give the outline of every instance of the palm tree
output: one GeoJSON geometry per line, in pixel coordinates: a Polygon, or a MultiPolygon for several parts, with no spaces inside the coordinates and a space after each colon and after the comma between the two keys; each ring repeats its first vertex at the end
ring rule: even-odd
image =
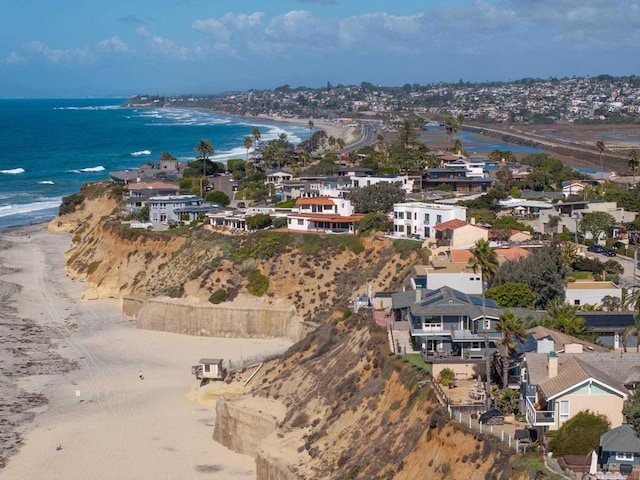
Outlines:
{"type": "Polygon", "coordinates": [[[605,145],[603,140],[599,139],[595,144],[596,148],[599,152],[600,168],[601,171],[603,171],[602,156],[602,154],[605,149],[605,145]]]}
{"type": "Polygon", "coordinates": [[[245,136],[243,140],[244,145],[246,149],[247,161],[248,163],[249,159],[249,149],[252,147],[253,143],[252,138],[249,136],[245,136]]]}
{"type": "Polygon", "coordinates": [[[196,146],[195,149],[200,155],[203,162],[203,176],[206,176],[206,168],[208,157],[214,153],[214,148],[210,141],[206,140],[200,140],[196,146]]]}
{"type": "Polygon", "coordinates": [[[445,131],[446,131],[449,138],[448,147],[449,152],[451,149],[451,138],[453,134],[457,133],[459,126],[457,119],[452,116],[450,116],[446,119],[445,124],[445,131]]]}
{"type": "Polygon", "coordinates": [[[501,352],[502,356],[502,386],[504,390],[508,387],[508,374],[510,367],[511,352],[515,349],[515,339],[524,343],[526,335],[524,321],[509,310],[503,313],[500,317],[496,327],[497,330],[502,333],[502,337],[501,344],[503,352],[501,352]]]}
{"type": "Polygon", "coordinates": [[[470,251],[472,255],[469,261],[474,272],[480,271],[482,279],[482,316],[485,348],[486,374],[486,386],[487,408],[490,408],[491,376],[491,362],[489,352],[489,339],[486,318],[486,302],[485,298],[486,286],[498,269],[498,263],[494,248],[491,247],[488,240],[480,239],[470,251]]]}
{"type": "Polygon", "coordinates": [[[308,126],[310,131],[313,130],[314,126],[314,124],[313,120],[309,120],[308,122],[308,126]]]}
{"type": "Polygon", "coordinates": [[[555,299],[546,306],[546,314],[542,321],[542,325],[575,337],[584,338],[588,337],[588,333],[585,324],[585,319],[577,314],[577,307],[564,303],[557,299],[555,299]]]}
{"type": "Polygon", "coordinates": [[[636,170],[639,164],[639,154],[637,149],[636,148],[632,148],[629,153],[629,159],[628,164],[631,169],[632,169],[633,175],[633,183],[635,187],[636,181],[636,170]]]}
{"type": "Polygon", "coordinates": [[[257,148],[258,141],[260,140],[261,136],[261,135],[260,131],[258,127],[254,127],[252,130],[252,136],[254,140],[256,148],[257,148]]]}

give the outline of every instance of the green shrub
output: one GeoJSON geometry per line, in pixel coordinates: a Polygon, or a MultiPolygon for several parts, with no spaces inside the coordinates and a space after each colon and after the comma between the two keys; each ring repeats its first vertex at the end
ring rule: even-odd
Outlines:
{"type": "Polygon", "coordinates": [[[313,234],[305,234],[301,236],[303,241],[298,247],[300,252],[305,255],[313,255],[317,253],[320,247],[321,239],[321,235],[313,234]]]}
{"type": "Polygon", "coordinates": [[[221,191],[213,191],[206,194],[205,199],[208,202],[214,203],[219,205],[225,207],[229,205],[231,201],[228,195],[221,191]]]}
{"type": "Polygon", "coordinates": [[[227,300],[228,296],[228,292],[227,291],[223,289],[219,289],[214,292],[213,293],[209,298],[209,302],[213,304],[219,304],[227,300]]]}
{"type": "Polygon", "coordinates": [[[90,263],[87,269],[87,274],[90,275],[96,271],[99,266],[101,262],[102,261],[93,261],[95,262],[90,263]]]}
{"type": "Polygon", "coordinates": [[[83,203],[85,197],[79,193],[75,193],[68,196],[63,197],[61,204],[59,208],[59,215],[63,215],[75,212],[76,208],[83,203]]]}
{"type": "Polygon", "coordinates": [[[453,370],[449,368],[444,368],[440,373],[439,378],[440,376],[440,382],[443,386],[447,386],[453,383],[455,379],[455,374],[453,370]]]}
{"type": "Polygon", "coordinates": [[[272,224],[273,228],[283,228],[287,227],[287,218],[285,217],[276,217],[275,219],[274,217],[272,224]]]}
{"type": "Polygon", "coordinates": [[[409,254],[414,251],[418,250],[422,248],[422,242],[414,240],[406,239],[398,239],[393,241],[393,246],[396,252],[404,256],[409,254]]]}
{"type": "Polygon", "coordinates": [[[553,437],[549,443],[549,451],[553,452],[554,457],[562,456],[567,454],[584,455],[588,453],[592,450],[598,451],[600,439],[600,436],[609,430],[610,426],[610,422],[605,415],[593,413],[587,410],[579,412],[572,418],[565,422],[553,437]]]}
{"type": "Polygon", "coordinates": [[[248,292],[255,296],[260,296],[264,295],[267,291],[269,287],[269,278],[261,273],[258,269],[254,269],[249,272],[247,276],[248,280],[248,283],[246,287],[248,292]]]}
{"type": "Polygon", "coordinates": [[[329,235],[327,238],[330,243],[343,247],[351,251],[355,254],[358,255],[364,251],[364,246],[363,242],[361,238],[351,234],[341,234],[339,235],[329,235]]]}

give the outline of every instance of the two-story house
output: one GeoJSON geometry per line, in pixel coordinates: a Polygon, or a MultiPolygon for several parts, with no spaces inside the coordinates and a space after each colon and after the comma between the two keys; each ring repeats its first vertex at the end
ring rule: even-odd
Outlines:
{"type": "Polygon", "coordinates": [[[333,233],[354,233],[355,229],[354,224],[363,218],[364,214],[355,214],[353,206],[350,201],[344,198],[322,197],[315,197],[311,198],[297,198],[296,205],[297,212],[287,215],[287,227],[292,230],[303,231],[333,233]]]}
{"type": "Polygon", "coordinates": [[[172,195],[170,196],[164,196],[152,197],[148,200],[150,221],[154,230],[160,230],[165,229],[174,224],[188,223],[199,218],[204,218],[205,214],[220,207],[210,204],[204,204],[202,198],[196,195],[172,195]]]}
{"type": "Polygon", "coordinates": [[[394,204],[393,219],[393,236],[401,238],[413,238],[424,239],[435,236],[434,228],[438,225],[456,219],[462,221],[466,220],[467,208],[456,205],[416,202],[407,202],[403,203],[394,204]]]}

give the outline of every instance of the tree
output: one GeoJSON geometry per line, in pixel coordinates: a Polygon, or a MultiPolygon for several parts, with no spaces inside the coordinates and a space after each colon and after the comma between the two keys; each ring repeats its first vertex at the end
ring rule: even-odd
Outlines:
{"type": "Polygon", "coordinates": [[[580,338],[588,338],[588,332],[585,326],[585,319],[577,314],[577,307],[561,302],[556,299],[548,304],[546,310],[546,314],[542,320],[542,325],[549,328],[562,332],[566,334],[580,338]]]}
{"type": "Polygon", "coordinates": [[[632,148],[629,153],[629,159],[628,164],[631,169],[632,169],[633,175],[633,183],[635,187],[636,181],[636,170],[639,164],[639,154],[637,149],[636,148],[632,148]]]}
{"type": "Polygon", "coordinates": [[[623,407],[623,413],[625,420],[633,429],[636,433],[640,434],[640,388],[636,388],[634,392],[625,403],[623,407]]]}
{"type": "Polygon", "coordinates": [[[599,153],[600,169],[602,171],[603,171],[602,154],[605,149],[605,145],[603,140],[602,139],[598,139],[595,145],[599,153]]]}
{"type": "Polygon", "coordinates": [[[393,205],[404,201],[406,195],[399,182],[381,182],[372,185],[359,188],[349,193],[348,198],[353,204],[355,211],[361,213],[371,213],[376,212],[387,213],[393,210],[393,205]]]}
{"type": "Polygon", "coordinates": [[[486,297],[495,300],[501,307],[508,308],[517,308],[515,307],[529,308],[533,307],[536,297],[536,296],[529,286],[524,283],[518,282],[507,282],[503,284],[486,290],[486,297]]]}
{"type": "Polygon", "coordinates": [[[203,176],[207,175],[206,171],[208,171],[206,167],[209,156],[214,153],[214,148],[212,144],[207,140],[200,140],[195,148],[198,153],[200,153],[200,157],[203,162],[203,176]]]}
{"type": "Polygon", "coordinates": [[[246,218],[246,223],[247,227],[251,230],[258,230],[266,228],[272,224],[272,220],[270,216],[266,214],[256,214],[246,218]]]}
{"type": "Polygon", "coordinates": [[[313,120],[309,120],[308,123],[309,130],[312,131],[314,127],[314,124],[313,120]]]}
{"type": "Polygon", "coordinates": [[[579,223],[579,229],[583,234],[590,233],[596,243],[603,234],[611,232],[615,225],[615,218],[606,212],[596,211],[594,212],[585,213],[579,223]]]}
{"type": "Polygon", "coordinates": [[[485,294],[486,286],[498,269],[498,263],[495,251],[490,245],[488,241],[483,239],[479,239],[470,251],[472,256],[469,260],[474,272],[480,271],[482,279],[482,316],[485,348],[486,374],[486,387],[485,387],[487,402],[487,408],[490,408],[491,378],[491,362],[489,352],[489,340],[488,333],[489,329],[486,320],[486,303],[485,294]]]}
{"type": "Polygon", "coordinates": [[[525,327],[525,322],[510,310],[500,315],[496,328],[502,335],[501,343],[502,367],[502,386],[505,390],[508,386],[508,373],[510,369],[511,352],[516,348],[515,339],[524,343],[526,334],[525,327]]]}
{"type": "Polygon", "coordinates": [[[393,229],[393,222],[384,213],[378,212],[373,212],[365,215],[360,221],[356,222],[356,228],[359,233],[371,232],[374,231],[386,232],[393,229]]]}
{"type": "Polygon", "coordinates": [[[570,272],[563,259],[563,255],[558,243],[553,244],[537,249],[527,257],[516,260],[508,261],[502,264],[489,286],[494,287],[508,282],[525,283],[536,294],[535,307],[541,309],[545,307],[550,301],[557,298],[564,302],[565,294],[564,279],[570,272]]]}
{"type": "Polygon", "coordinates": [[[449,138],[448,146],[448,150],[451,150],[451,143],[452,137],[459,129],[459,124],[456,118],[451,115],[445,120],[445,130],[449,138]]]}
{"type": "Polygon", "coordinates": [[[246,149],[247,163],[249,160],[249,149],[252,147],[253,143],[252,138],[249,136],[245,136],[243,140],[244,145],[246,149]]]}
{"type": "Polygon", "coordinates": [[[205,201],[212,203],[225,207],[229,205],[231,200],[227,194],[221,191],[216,190],[208,193],[205,197],[205,201]]]}
{"type": "Polygon", "coordinates": [[[255,144],[256,149],[259,139],[260,141],[261,135],[260,131],[258,127],[254,127],[252,130],[252,136],[254,140],[255,144]]]}
{"type": "Polygon", "coordinates": [[[557,432],[551,439],[549,443],[549,451],[552,451],[555,457],[571,454],[578,455],[585,455],[589,453],[593,450],[598,451],[599,447],[600,437],[609,430],[611,425],[609,419],[604,415],[591,412],[587,410],[579,412],[563,424],[557,432]]]}

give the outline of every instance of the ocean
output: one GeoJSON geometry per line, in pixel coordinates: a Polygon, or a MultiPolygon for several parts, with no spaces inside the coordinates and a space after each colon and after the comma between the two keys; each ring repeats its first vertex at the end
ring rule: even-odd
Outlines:
{"type": "Polygon", "coordinates": [[[62,197],[78,191],[83,183],[109,179],[108,172],[134,168],[147,162],[156,162],[161,152],[168,152],[184,163],[196,157],[195,145],[202,139],[210,140],[215,149],[213,161],[225,161],[232,158],[247,158],[243,140],[257,126],[261,133],[261,141],[269,141],[284,132],[292,143],[296,144],[310,136],[308,126],[273,122],[260,119],[239,118],[206,111],[186,109],[147,109],[121,108],[124,98],[96,99],[0,99],[0,229],[48,221],[57,214],[62,197]]]}

